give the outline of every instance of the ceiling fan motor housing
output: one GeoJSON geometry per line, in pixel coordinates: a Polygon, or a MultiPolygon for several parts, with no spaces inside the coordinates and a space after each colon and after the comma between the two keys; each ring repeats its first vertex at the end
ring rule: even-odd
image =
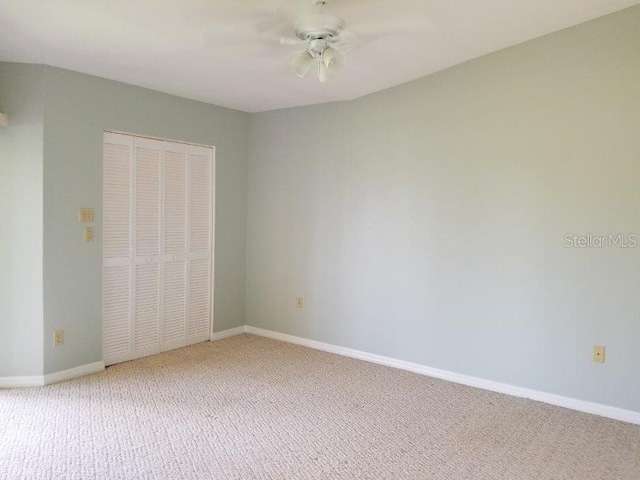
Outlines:
{"type": "Polygon", "coordinates": [[[337,38],[344,27],[344,21],[336,16],[325,14],[316,14],[301,18],[296,22],[295,29],[296,38],[306,41],[310,41],[320,39],[331,40],[337,38]]]}

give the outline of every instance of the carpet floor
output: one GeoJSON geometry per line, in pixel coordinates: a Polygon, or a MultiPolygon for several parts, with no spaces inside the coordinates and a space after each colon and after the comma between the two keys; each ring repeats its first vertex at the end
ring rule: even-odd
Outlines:
{"type": "Polygon", "coordinates": [[[244,335],[212,343],[208,342],[107,368],[104,372],[46,387],[0,391],[0,479],[352,479],[519,479],[640,480],[640,427],[523,399],[498,394],[259,337],[244,335]]]}

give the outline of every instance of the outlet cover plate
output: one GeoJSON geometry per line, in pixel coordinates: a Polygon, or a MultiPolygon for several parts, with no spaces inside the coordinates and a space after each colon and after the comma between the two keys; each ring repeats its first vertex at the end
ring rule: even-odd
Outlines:
{"type": "Polygon", "coordinates": [[[593,346],[593,362],[598,363],[604,363],[605,361],[605,347],[603,346],[593,346]]]}
{"type": "Polygon", "coordinates": [[[53,339],[54,347],[58,347],[64,344],[64,331],[62,330],[55,330],[53,334],[53,339]]]}

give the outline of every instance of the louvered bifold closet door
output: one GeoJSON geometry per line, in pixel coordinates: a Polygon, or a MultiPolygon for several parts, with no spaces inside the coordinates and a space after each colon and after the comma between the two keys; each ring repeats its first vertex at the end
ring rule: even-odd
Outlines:
{"type": "Polygon", "coordinates": [[[103,335],[104,361],[108,365],[207,340],[210,335],[212,315],[213,177],[213,149],[119,134],[104,133],[104,235],[103,312],[103,335]]]}
{"type": "Polygon", "coordinates": [[[211,286],[212,278],[212,231],[214,206],[212,193],[213,177],[213,149],[203,147],[189,146],[189,215],[188,244],[189,254],[188,277],[188,343],[194,343],[205,340],[209,337],[210,330],[212,301],[212,290],[211,286]]]}
{"type": "Polygon", "coordinates": [[[103,331],[103,358],[107,365],[130,359],[131,355],[133,255],[133,242],[131,221],[133,205],[133,137],[105,132],[104,139],[103,184],[103,203],[104,207],[103,224],[103,305],[102,309],[103,331]]]}

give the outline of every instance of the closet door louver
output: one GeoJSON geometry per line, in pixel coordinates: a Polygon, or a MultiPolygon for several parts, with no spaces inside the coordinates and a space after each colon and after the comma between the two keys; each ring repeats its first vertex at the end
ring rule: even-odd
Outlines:
{"type": "Polygon", "coordinates": [[[103,334],[104,362],[108,365],[206,340],[210,335],[212,290],[213,166],[213,149],[119,134],[105,133],[104,154],[104,260],[103,283],[103,334]]]}

